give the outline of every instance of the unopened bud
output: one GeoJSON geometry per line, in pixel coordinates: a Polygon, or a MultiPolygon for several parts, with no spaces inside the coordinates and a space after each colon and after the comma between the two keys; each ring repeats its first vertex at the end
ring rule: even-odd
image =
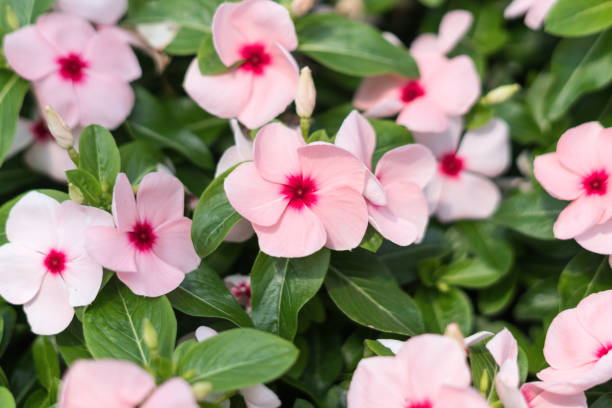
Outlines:
{"type": "Polygon", "coordinates": [[[520,84],[512,84],[500,86],[494,89],[489,92],[482,98],[481,103],[484,105],[496,105],[502,103],[510,98],[521,89],[520,84]]]}
{"type": "Polygon", "coordinates": [[[197,401],[201,401],[205,399],[212,391],[212,385],[210,382],[202,381],[203,382],[198,382],[192,385],[192,388],[195,395],[197,401]]]}
{"type": "Polygon", "coordinates": [[[456,323],[450,323],[446,328],[444,334],[444,336],[448,337],[454,340],[460,345],[462,349],[466,348],[464,337],[458,324],[456,323]]]}
{"type": "Polygon", "coordinates": [[[156,330],[149,319],[146,317],[143,321],[143,338],[146,346],[151,350],[156,350],[158,346],[158,335],[156,330]]]}
{"type": "Polygon", "coordinates": [[[490,383],[489,379],[488,372],[487,370],[483,370],[481,379],[480,380],[479,389],[482,394],[486,395],[488,391],[490,383]]]}
{"type": "Polygon", "coordinates": [[[305,67],[301,69],[295,101],[297,114],[302,118],[310,118],[314,110],[316,99],[316,91],[311,72],[310,67],[305,67]]]}
{"type": "Polygon", "coordinates": [[[163,21],[165,22],[155,23],[140,24],[136,26],[136,30],[149,46],[154,49],[160,51],[167,47],[175,38],[180,28],[180,26],[174,22],[170,21],[163,21]]]}
{"type": "Polygon", "coordinates": [[[74,145],[74,138],[70,129],[66,124],[60,115],[50,106],[46,106],[45,111],[46,120],[49,131],[59,146],[66,150],[71,149],[74,145]]]}
{"type": "Polygon", "coordinates": [[[315,1],[316,0],[293,0],[291,4],[291,11],[294,16],[299,17],[303,16],[304,15],[309,11],[311,10],[314,5],[315,1]]]}
{"type": "Polygon", "coordinates": [[[11,7],[7,4],[5,8],[6,24],[13,30],[14,30],[18,29],[20,25],[19,20],[17,16],[11,7]]]}
{"type": "Polygon", "coordinates": [[[84,202],[84,197],[80,189],[71,183],[69,183],[68,190],[70,199],[78,204],[83,204],[84,202]]]}
{"type": "Polygon", "coordinates": [[[338,0],[336,7],[337,12],[351,19],[358,19],[363,15],[364,11],[364,5],[363,0],[338,0]]]}

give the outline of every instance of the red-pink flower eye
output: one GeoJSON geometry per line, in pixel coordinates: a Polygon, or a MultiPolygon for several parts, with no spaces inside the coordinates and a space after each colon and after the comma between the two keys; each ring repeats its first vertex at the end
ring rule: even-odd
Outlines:
{"type": "Polygon", "coordinates": [[[245,282],[241,282],[233,288],[231,289],[231,293],[237,298],[243,296],[244,296],[250,299],[251,297],[251,288],[249,284],[245,282]]]}
{"type": "Polygon", "coordinates": [[[141,252],[147,252],[151,250],[157,239],[157,237],[150,223],[146,222],[137,222],[128,233],[129,241],[141,252]]]}
{"type": "Polygon", "coordinates": [[[84,69],[90,65],[82,59],[80,55],[73,53],[71,53],[66,56],[58,58],[57,62],[60,66],[60,70],[59,70],[61,77],[66,80],[70,80],[76,83],[81,82],[85,76],[84,69]]]}
{"type": "Polygon", "coordinates": [[[582,184],[585,191],[587,195],[605,195],[607,191],[607,187],[609,175],[606,170],[602,170],[594,171],[583,179],[582,184]]]}
{"type": "Polygon", "coordinates": [[[42,119],[32,124],[31,131],[36,141],[45,142],[51,140],[52,136],[47,126],[45,121],[42,119]]]}
{"type": "Polygon", "coordinates": [[[596,355],[598,359],[600,359],[608,354],[609,351],[612,350],[612,343],[605,343],[607,344],[603,345],[597,350],[596,355]]]}
{"type": "Polygon", "coordinates": [[[304,207],[304,206],[309,207],[315,203],[316,203],[317,199],[316,193],[317,189],[316,185],[313,179],[307,176],[305,177],[301,175],[293,175],[288,177],[286,184],[284,184],[281,192],[289,201],[289,206],[298,210],[304,207]]]}
{"type": "Polygon", "coordinates": [[[449,177],[457,177],[464,167],[464,163],[463,159],[457,156],[456,153],[446,153],[441,159],[439,165],[439,169],[441,173],[449,177]]]}
{"type": "Polygon", "coordinates": [[[262,75],[265,67],[271,63],[271,58],[270,54],[266,52],[264,45],[259,43],[253,43],[255,44],[244,45],[240,51],[240,55],[245,61],[240,68],[246,71],[250,71],[257,75],[262,75]]]}
{"type": "Polygon", "coordinates": [[[433,408],[433,404],[428,400],[425,401],[413,403],[410,403],[404,407],[407,408],[433,408]]]}
{"type": "Polygon", "coordinates": [[[66,256],[64,252],[53,249],[47,254],[44,260],[44,264],[48,272],[55,274],[61,274],[65,270],[66,266],[66,256]]]}
{"type": "Polygon", "coordinates": [[[418,81],[409,81],[401,90],[401,100],[405,103],[409,103],[416,99],[425,95],[425,90],[418,81]]]}

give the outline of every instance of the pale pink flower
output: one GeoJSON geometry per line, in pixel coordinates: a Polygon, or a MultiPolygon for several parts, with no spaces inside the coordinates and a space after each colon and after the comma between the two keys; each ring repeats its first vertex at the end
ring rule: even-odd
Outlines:
{"type": "Polygon", "coordinates": [[[411,53],[421,53],[436,52],[442,55],[446,55],[455,48],[456,44],[462,39],[472,26],[473,20],[473,15],[469,11],[463,10],[454,10],[445,14],[440,24],[438,36],[432,33],[427,33],[419,35],[411,44],[411,53]]]}
{"type": "Polygon", "coordinates": [[[564,310],[555,317],[547,332],[544,348],[544,355],[550,367],[538,372],[538,378],[546,382],[567,384],[569,389],[585,390],[612,379],[612,351],[612,327],[609,321],[609,315],[612,305],[612,291],[608,290],[590,295],[581,301],[575,308],[564,310]]]}
{"type": "MultiPolygon", "coordinates": [[[[457,341],[460,346],[465,347],[466,354],[469,351],[468,348],[479,343],[484,340],[492,336],[493,333],[486,331],[482,331],[474,334],[465,338],[462,337],[458,339],[454,337],[451,337],[445,334],[445,336],[457,341]]],[[[405,342],[403,341],[392,339],[378,339],[377,341],[387,348],[395,354],[397,354],[405,342]]]]}
{"type": "Polygon", "coordinates": [[[138,61],[130,47],[111,33],[103,31],[97,32],[88,22],[78,17],[63,13],[50,13],[39,17],[35,25],[29,25],[4,36],[3,49],[9,65],[21,76],[33,82],[34,88],[40,106],[52,106],[71,128],[96,124],[112,129],[122,123],[131,111],[134,101],[134,93],[128,83],[140,77],[141,71],[138,61]]]}
{"type": "Polygon", "coordinates": [[[244,0],[237,3],[222,3],[216,11],[212,23],[212,33],[214,46],[221,60],[228,68],[241,60],[240,66],[218,75],[202,75],[199,69],[197,59],[193,60],[187,72],[184,83],[185,90],[201,107],[216,116],[227,118],[235,117],[247,127],[252,129],[260,127],[282,113],[295,97],[299,76],[297,64],[289,52],[297,49],[297,39],[294,26],[288,11],[285,7],[271,0],[244,0]]]}
{"type": "Polygon", "coordinates": [[[493,214],[502,198],[499,189],[490,179],[503,173],[510,164],[510,148],[509,127],[503,120],[494,118],[483,127],[466,132],[460,142],[463,121],[454,117],[447,132],[435,134],[413,133],[415,140],[431,149],[438,161],[437,172],[425,191],[431,212],[436,214],[440,221],[446,222],[462,219],[486,219],[493,214]]]}
{"type": "Polygon", "coordinates": [[[386,152],[378,162],[373,174],[372,169],[372,158],[376,144],[376,134],[371,124],[357,111],[352,111],[344,121],[335,138],[335,144],[347,150],[363,163],[366,170],[366,184],[364,193],[367,203],[370,223],[382,236],[398,245],[405,246],[421,240],[425,232],[429,216],[426,200],[422,190],[435,174],[436,162],[432,154],[426,147],[415,144],[402,146],[386,152]]]}
{"type": "Polygon", "coordinates": [[[88,20],[94,23],[110,25],[116,24],[120,18],[124,15],[127,10],[128,4],[128,0],[57,0],[57,8],[67,13],[75,15],[88,20]]]}
{"type": "Polygon", "coordinates": [[[49,196],[36,192],[29,192],[18,201],[11,210],[7,219],[6,230],[8,243],[0,247],[0,295],[7,301],[14,304],[22,304],[32,331],[42,335],[49,335],[61,332],[70,324],[74,314],[74,307],[88,305],[95,299],[101,284],[103,272],[101,265],[89,257],[85,249],[85,230],[92,225],[112,226],[112,217],[104,211],[91,207],[81,206],[69,200],[60,203],[49,196]]]}
{"type": "Polygon", "coordinates": [[[504,17],[508,19],[516,18],[526,13],[525,23],[528,27],[534,30],[538,30],[542,25],[552,7],[556,4],[557,0],[513,0],[509,6],[505,9],[504,17]]]}
{"type": "MultiPolygon", "coordinates": [[[[277,408],[281,406],[281,402],[275,393],[263,384],[258,384],[256,385],[240,389],[239,392],[244,399],[247,408],[277,408]]],[[[213,329],[206,326],[201,326],[196,329],[195,335],[198,342],[200,342],[219,334],[213,329]]]]}
{"type": "Polygon", "coordinates": [[[198,408],[194,394],[189,384],[183,378],[173,378],[156,387],[153,376],[132,362],[106,359],[100,360],[79,360],[72,364],[65,375],[60,389],[59,396],[58,408],[198,408]]]}
{"type": "Polygon", "coordinates": [[[560,239],[575,238],[588,249],[597,252],[601,243],[598,238],[601,226],[592,232],[587,231],[592,227],[604,223],[610,219],[612,204],[612,190],[608,180],[612,172],[612,165],[609,158],[612,153],[612,129],[604,129],[598,122],[589,122],[566,131],[558,141],[556,152],[538,156],[534,162],[534,176],[547,192],[557,199],[573,201],[560,214],[554,226],[554,235],[560,239]]]}
{"type": "Polygon", "coordinates": [[[258,237],[260,249],[269,255],[279,257],[302,257],[312,254],[324,246],[336,250],[348,250],[358,246],[366,232],[368,221],[367,208],[362,192],[365,181],[365,171],[363,165],[351,154],[345,150],[330,144],[322,143],[307,145],[298,133],[278,123],[272,123],[262,128],[257,134],[254,145],[254,161],[241,164],[226,178],[224,186],[229,201],[239,214],[252,223],[258,237]]]}
{"type": "Polygon", "coordinates": [[[354,374],[348,391],[347,408],[371,408],[388,407],[421,408],[485,408],[489,406],[481,395],[470,387],[471,373],[466,361],[466,354],[454,339],[438,335],[426,334],[410,338],[394,357],[372,357],[361,360],[354,374]]]}
{"type": "Polygon", "coordinates": [[[241,306],[245,307],[250,315],[251,307],[251,301],[252,295],[251,291],[250,276],[246,275],[229,275],[224,278],[224,282],[226,286],[230,292],[241,306]]]}
{"type": "Polygon", "coordinates": [[[146,174],[141,182],[135,200],[131,184],[124,173],[119,173],[114,187],[112,209],[116,227],[95,227],[88,229],[86,245],[89,254],[106,268],[115,271],[119,279],[127,285],[135,294],[154,297],[163,295],[175,289],[184,280],[184,275],[196,269],[200,262],[191,240],[191,229],[192,221],[184,216],[184,189],[182,183],[172,175],[159,172],[146,174]]]}

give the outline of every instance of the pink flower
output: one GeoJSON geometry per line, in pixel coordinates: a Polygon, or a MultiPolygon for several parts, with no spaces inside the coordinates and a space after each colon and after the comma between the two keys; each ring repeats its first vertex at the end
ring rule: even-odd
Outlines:
{"type": "Polygon", "coordinates": [[[154,377],[132,362],[106,359],[100,360],[78,360],[69,368],[64,377],[59,394],[58,408],[176,408],[198,408],[193,391],[188,383],[183,378],[172,378],[156,388],[154,377]]]}
{"type": "Polygon", "coordinates": [[[244,0],[237,3],[226,2],[219,6],[213,18],[212,31],[214,46],[222,62],[229,67],[240,61],[239,66],[225,73],[209,76],[201,75],[196,58],[190,65],[184,83],[185,90],[201,107],[216,116],[227,118],[235,117],[251,129],[260,127],[282,113],[293,100],[296,92],[299,76],[297,64],[289,52],[297,48],[297,39],[293,23],[286,8],[270,0],[244,0]]]}
{"type": "Polygon", "coordinates": [[[88,305],[95,299],[102,281],[102,266],[89,257],[85,251],[84,232],[90,225],[112,225],[112,217],[107,213],[98,209],[79,205],[69,200],[61,203],[46,195],[36,192],[29,192],[18,201],[10,211],[6,226],[8,243],[0,247],[0,295],[7,301],[14,304],[23,304],[27,318],[33,332],[42,335],[56,334],[64,330],[70,323],[74,314],[74,307],[88,305]]]}
{"type": "Polygon", "coordinates": [[[454,10],[445,14],[440,24],[438,35],[427,33],[419,35],[413,42],[411,46],[411,52],[416,53],[421,53],[436,52],[442,55],[446,55],[455,48],[456,44],[461,40],[469,30],[473,22],[473,15],[469,11],[461,10],[454,10]]]}
{"type": "Polygon", "coordinates": [[[438,161],[437,172],[432,181],[427,187],[425,192],[431,211],[436,213],[439,220],[445,222],[461,219],[484,219],[492,215],[500,202],[501,196],[499,189],[489,178],[498,176],[503,173],[510,163],[510,143],[508,126],[502,119],[492,119],[486,126],[467,132],[459,142],[462,126],[461,119],[452,119],[450,128],[446,132],[438,134],[413,133],[415,140],[431,149],[438,161]]]}
{"type": "Polygon", "coordinates": [[[119,19],[124,15],[127,10],[128,4],[127,0],[90,0],[86,1],[80,0],[57,0],[57,7],[62,11],[88,20],[94,23],[111,25],[116,24],[119,19]]]}
{"type": "Polygon", "coordinates": [[[260,249],[269,255],[279,257],[302,257],[312,254],[324,246],[336,250],[346,250],[354,248],[361,242],[368,224],[367,207],[361,193],[365,182],[365,173],[363,165],[345,150],[329,144],[321,143],[306,145],[298,133],[278,123],[273,123],[264,127],[258,132],[254,145],[254,162],[246,162],[237,167],[225,180],[225,191],[229,201],[237,212],[252,223],[259,240],[260,249]]]}
{"type": "Polygon", "coordinates": [[[191,239],[191,220],[183,216],[184,210],[184,187],[178,179],[168,174],[157,172],[147,174],[142,180],[135,200],[131,185],[124,173],[119,173],[114,187],[112,209],[116,227],[96,227],[88,229],[86,246],[90,256],[100,262],[104,267],[116,271],[119,279],[127,285],[135,294],[154,297],[163,295],[175,289],[184,280],[184,275],[198,267],[200,260],[195,251],[191,239]]]}
{"type": "Polygon", "coordinates": [[[608,353],[612,348],[612,332],[609,320],[609,312],[612,306],[612,291],[609,290],[590,295],[581,301],[576,308],[564,310],[555,317],[547,332],[544,348],[544,355],[550,367],[538,372],[538,378],[546,382],[565,384],[569,390],[585,390],[612,379],[612,353],[608,353]]]}
{"type": "Polygon", "coordinates": [[[511,4],[506,8],[504,14],[505,18],[510,19],[518,17],[526,13],[525,23],[528,27],[534,30],[538,30],[542,25],[547,15],[553,6],[556,4],[557,0],[513,0],[511,4]]]}
{"type": "Polygon", "coordinates": [[[240,305],[246,308],[249,315],[251,311],[251,300],[252,296],[250,280],[250,276],[246,275],[237,275],[229,275],[224,278],[224,282],[226,286],[237,301],[240,305]]]}
{"type": "Polygon", "coordinates": [[[560,239],[568,239],[576,237],[588,248],[598,249],[598,233],[590,233],[580,236],[596,225],[605,223],[612,214],[608,209],[612,204],[612,190],[609,184],[609,178],[612,173],[612,166],[609,162],[609,157],[612,152],[612,130],[603,128],[598,122],[589,122],[564,132],[558,142],[556,152],[542,155],[536,158],[534,164],[534,173],[537,180],[549,194],[558,199],[573,201],[560,214],[554,226],[554,235],[560,239]]]}
{"type": "Polygon", "coordinates": [[[111,33],[103,31],[96,32],[89,23],[77,17],[62,13],[52,13],[40,16],[35,25],[26,26],[5,36],[3,48],[9,65],[21,76],[33,82],[34,88],[40,106],[50,106],[62,116],[69,127],[86,126],[94,123],[113,129],[123,122],[131,110],[134,102],[134,94],[128,83],[140,77],[141,71],[137,59],[130,47],[111,33]]]}
{"type": "Polygon", "coordinates": [[[427,202],[422,190],[431,179],[435,171],[436,162],[430,151],[421,145],[408,145],[393,149],[383,155],[377,164],[375,172],[371,170],[372,158],[376,143],[375,131],[369,122],[356,111],[352,111],[344,121],[336,136],[335,144],[347,150],[363,163],[366,168],[366,184],[364,192],[368,208],[370,224],[386,238],[398,245],[407,246],[422,239],[428,220],[427,202]]]}
{"type": "Polygon", "coordinates": [[[347,408],[367,408],[390,407],[415,408],[484,408],[489,406],[479,393],[470,387],[471,379],[470,370],[466,362],[466,354],[455,340],[439,335],[426,334],[414,337],[408,340],[394,357],[372,357],[361,360],[353,376],[347,396],[347,408]]]}

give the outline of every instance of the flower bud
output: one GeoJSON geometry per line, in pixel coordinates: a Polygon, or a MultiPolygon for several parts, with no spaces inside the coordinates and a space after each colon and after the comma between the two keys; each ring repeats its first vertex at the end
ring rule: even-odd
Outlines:
{"type": "Polygon", "coordinates": [[[336,7],[337,12],[351,19],[357,19],[363,16],[364,10],[364,5],[363,0],[338,0],[336,7]]]}
{"type": "Polygon", "coordinates": [[[295,101],[297,114],[302,118],[310,118],[314,110],[316,99],[316,91],[312,77],[311,71],[309,67],[305,67],[301,69],[295,101]]]}
{"type": "Polygon", "coordinates": [[[156,330],[149,319],[145,318],[143,321],[143,339],[147,347],[151,350],[156,350],[158,346],[158,335],[156,330]]]}
{"type": "Polygon", "coordinates": [[[68,150],[74,147],[74,138],[70,129],[66,124],[59,114],[50,106],[45,106],[45,112],[46,120],[49,131],[54,138],[58,145],[64,149],[68,150]]]}
{"type": "Polygon", "coordinates": [[[481,103],[484,105],[494,105],[502,103],[507,100],[511,98],[521,88],[519,84],[512,84],[500,86],[494,89],[489,92],[482,98],[481,103]]]}
{"type": "Polygon", "coordinates": [[[201,381],[203,382],[198,382],[192,385],[192,388],[195,395],[197,401],[201,401],[205,399],[212,391],[212,385],[211,383],[206,381],[201,381]]]}
{"type": "Polygon", "coordinates": [[[5,8],[5,12],[6,22],[8,25],[12,30],[16,30],[18,29],[20,25],[19,20],[17,16],[11,7],[7,4],[6,4],[5,8]]]}
{"type": "Polygon", "coordinates": [[[444,334],[445,336],[450,338],[454,340],[460,345],[462,349],[465,349],[466,347],[463,334],[462,333],[460,328],[457,323],[450,323],[446,328],[444,334]]]}
{"type": "Polygon", "coordinates": [[[292,14],[296,17],[300,17],[306,14],[307,12],[311,10],[314,5],[315,1],[316,0],[293,0],[291,4],[291,10],[292,14]]]}
{"type": "Polygon", "coordinates": [[[68,191],[70,199],[78,204],[83,204],[85,200],[83,195],[80,189],[71,183],[69,183],[68,187],[68,191]]]}

